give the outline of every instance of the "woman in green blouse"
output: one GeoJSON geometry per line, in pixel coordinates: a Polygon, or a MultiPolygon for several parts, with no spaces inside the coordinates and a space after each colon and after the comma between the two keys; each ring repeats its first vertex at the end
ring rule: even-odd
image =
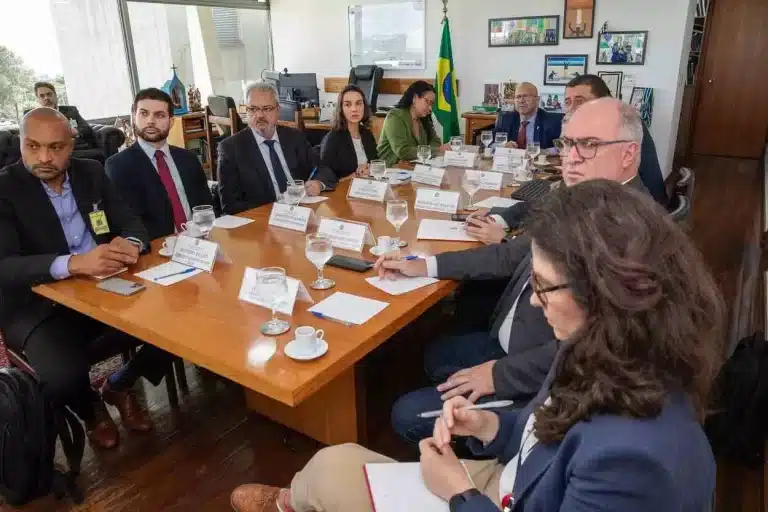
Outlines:
{"type": "Polygon", "coordinates": [[[387,166],[391,166],[401,161],[410,161],[417,158],[417,148],[421,145],[430,145],[434,153],[441,145],[434,128],[432,117],[432,108],[436,100],[435,87],[424,81],[416,81],[409,86],[393,110],[388,113],[385,119],[377,150],[380,158],[385,161],[387,166]]]}

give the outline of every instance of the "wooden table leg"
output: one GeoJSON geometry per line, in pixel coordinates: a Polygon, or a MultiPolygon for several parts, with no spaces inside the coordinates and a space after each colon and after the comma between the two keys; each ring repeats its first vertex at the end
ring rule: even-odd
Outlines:
{"type": "Polygon", "coordinates": [[[290,407],[258,393],[246,389],[246,404],[249,409],[328,445],[347,443],[363,443],[365,439],[365,393],[362,387],[362,381],[355,368],[350,368],[296,407],[290,407]]]}

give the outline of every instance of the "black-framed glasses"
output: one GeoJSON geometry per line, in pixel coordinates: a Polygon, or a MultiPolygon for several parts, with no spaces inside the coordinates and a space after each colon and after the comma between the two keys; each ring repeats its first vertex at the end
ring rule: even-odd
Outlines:
{"type": "Polygon", "coordinates": [[[277,106],[273,105],[269,105],[260,107],[256,106],[246,106],[246,112],[251,115],[256,114],[262,113],[267,114],[271,114],[277,110],[277,106]]]}
{"type": "Polygon", "coordinates": [[[605,146],[613,145],[623,143],[630,143],[635,141],[626,139],[609,141],[588,139],[574,139],[562,136],[552,142],[559,151],[567,153],[571,148],[575,147],[580,158],[587,160],[595,157],[599,148],[605,146]]]}
{"type": "Polygon", "coordinates": [[[533,273],[531,279],[531,286],[533,291],[536,295],[540,303],[544,306],[548,305],[547,294],[557,291],[570,288],[570,283],[565,283],[544,287],[542,287],[537,278],[533,273]]]}

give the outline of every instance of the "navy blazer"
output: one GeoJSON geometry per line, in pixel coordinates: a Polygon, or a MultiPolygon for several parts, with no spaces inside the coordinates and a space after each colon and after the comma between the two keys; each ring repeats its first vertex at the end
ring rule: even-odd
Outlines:
{"type": "MultiPolygon", "coordinates": [[[[672,393],[668,397],[660,415],[654,418],[640,419],[609,414],[597,414],[572,426],[561,442],[552,444],[536,444],[523,463],[516,478],[513,491],[516,512],[649,512],[700,512],[710,510],[715,484],[715,460],[708,441],[689,401],[682,394],[672,393]]],[[[523,411],[499,412],[500,428],[495,440],[486,447],[474,438],[469,440],[470,448],[478,455],[497,457],[500,463],[507,464],[518,452],[528,415],[546,399],[552,376],[551,372],[537,396],[523,411]]],[[[457,512],[498,512],[498,507],[486,496],[476,496],[457,507],[457,512]]]]}
{"type": "Polygon", "coordinates": [[[669,203],[669,199],[667,195],[663,174],[660,166],[654,141],[645,123],[642,123],[643,129],[643,140],[641,146],[641,158],[638,173],[642,182],[657,202],[666,208],[669,203]]]}
{"type": "MultiPolygon", "coordinates": [[[[105,166],[106,172],[123,198],[141,219],[148,232],[151,240],[173,234],[175,229],[172,207],[165,188],[153,163],[138,143],[134,144],[106,160],[105,166]]],[[[199,160],[194,152],[174,146],[169,146],[170,152],[181,179],[190,209],[200,205],[213,205],[212,197],[206,176],[199,160]]]]}
{"type": "MultiPolygon", "coordinates": [[[[547,149],[553,147],[553,140],[559,138],[561,134],[563,114],[559,113],[548,112],[539,108],[536,114],[534,133],[534,141],[540,143],[542,149],[547,149]]],[[[509,141],[516,141],[520,126],[520,115],[518,111],[505,112],[503,111],[498,114],[494,130],[494,138],[496,133],[506,133],[509,141]]]]}

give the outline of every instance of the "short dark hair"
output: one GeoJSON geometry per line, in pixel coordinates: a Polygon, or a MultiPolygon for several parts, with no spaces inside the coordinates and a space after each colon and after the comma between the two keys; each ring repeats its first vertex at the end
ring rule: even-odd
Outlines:
{"type": "Polygon", "coordinates": [[[37,95],[38,89],[41,88],[47,88],[51,89],[56,95],[56,90],[54,86],[50,83],[49,82],[39,81],[34,84],[34,91],[35,95],[37,95]]]}
{"type": "Polygon", "coordinates": [[[371,116],[370,107],[367,101],[364,93],[361,88],[354,84],[348,84],[339,95],[334,115],[333,124],[333,129],[339,131],[344,131],[348,130],[348,124],[343,112],[343,103],[344,95],[349,92],[356,92],[360,94],[363,100],[364,112],[360,124],[367,128],[370,117],[371,116]]]}
{"type": "Polygon", "coordinates": [[[593,95],[597,98],[608,97],[612,96],[611,91],[601,77],[593,74],[584,74],[574,77],[566,86],[566,88],[570,88],[585,85],[589,86],[593,95]]]}
{"type": "Polygon", "coordinates": [[[169,118],[173,116],[174,105],[170,96],[165,92],[157,88],[147,88],[140,90],[136,95],[132,107],[132,112],[136,113],[137,105],[139,101],[147,99],[167,102],[169,118]]]}

